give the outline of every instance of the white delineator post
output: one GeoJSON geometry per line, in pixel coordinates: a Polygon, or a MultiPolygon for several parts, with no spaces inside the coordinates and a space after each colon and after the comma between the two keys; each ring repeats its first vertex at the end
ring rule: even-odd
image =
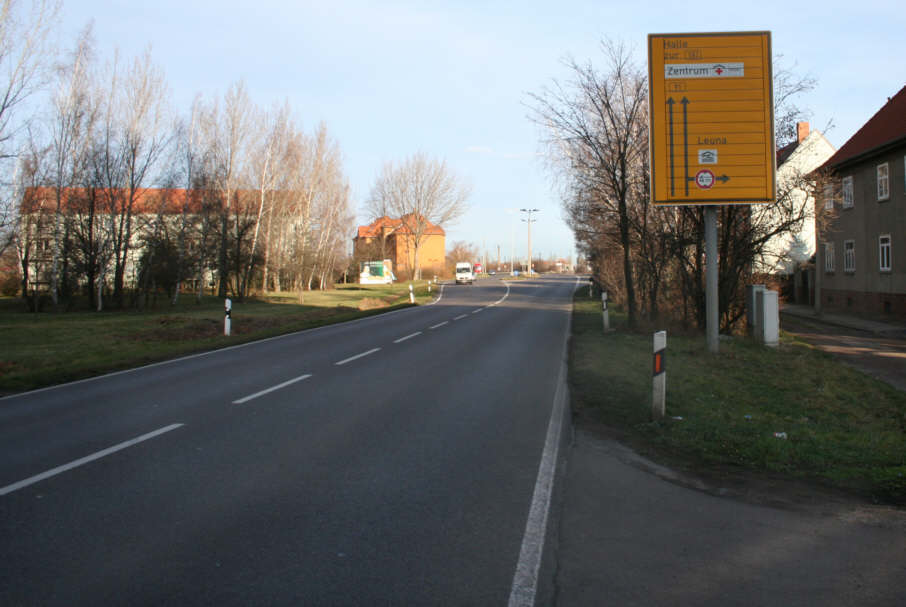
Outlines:
{"type": "Polygon", "coordinates": [[[601,297],[602,299],[602,310],[603,328],[604,332],[610,331],[609,320],[609,313],[607,305],[607,293],[602,291],[601,297]]]}
{"type": "Polygon", "coordinates": [[[225,309],[224,332],[224,336],[231,336],[231,312],[232,304],[231,299],[227,298],[225,301],[225,309]]]}
{"type": "Polygon", "coordinates": [[[653,386],[652,409],[652,416],[655,420],[663,418],[665,414],[666,380],[665,364],[666,344],[667,334],[665,330],[654,333],[653,344],[654,359],[653,362],[653,386]]]}
{"type": "Polygon", "coordinates": [[[413,285],[409,284],[409,295],[410,303],[414,303],[415,302],[413,289],[413,285]]]}

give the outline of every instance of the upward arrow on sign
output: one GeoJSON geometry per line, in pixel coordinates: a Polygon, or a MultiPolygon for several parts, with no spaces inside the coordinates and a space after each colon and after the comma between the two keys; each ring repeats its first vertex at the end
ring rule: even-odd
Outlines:
{"type": "MultiPolygon", "coordinates": [[[[676,102],[671,96],[667,98],[668,114],[668,129],[671,196],[675,194],[675,147],[673,107],[676,102]]],[[[680,102],[683,107],[683,155],[684,171],[685,193],[688,197],[689,192],[688,181],[690,180],[689,173],[688,128],[688,106],[690,102],[684,95],[680,102]]]]}
{"type": "Polygon", "coordinates": [[[689,187],[688,183],[689,179],[688,137],[688,108],[689,100],[684,96],[680,103],[683,105],[683,121],[684,143],[684,153],[685,181],[685,195],[689,196],[689,187]]]}
{"type": "Polygon", "coordinates": [[[674,103],[672,96],[667,99],[668,111],[669,148],[670,176],[670,190],[671,196],[675,195],[675,171],[674,148],[673,112],[673,107],[674,103]]]}

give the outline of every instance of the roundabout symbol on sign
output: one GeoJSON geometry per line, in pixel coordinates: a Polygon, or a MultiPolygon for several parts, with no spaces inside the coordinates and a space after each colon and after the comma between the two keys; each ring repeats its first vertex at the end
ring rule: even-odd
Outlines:
{"type": "Polygon", "coordinates": [[[698,187],[702,189],[709,189],[713,186],[715,179],[714,174],[710,170],[704,169],[698,172],[695,177],[695,182],[698,187]]]}

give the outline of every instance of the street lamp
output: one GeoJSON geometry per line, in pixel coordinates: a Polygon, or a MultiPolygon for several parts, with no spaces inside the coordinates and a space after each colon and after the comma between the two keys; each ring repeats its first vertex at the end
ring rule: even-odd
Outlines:
{"type": "Polygon", "coordinates": [[[527,223],[528,231],[528,266],[527,270],[530,276],[533,275],[532,262],[531,233],[531,224],[535,221],[531,217],[533,212],[539,212],[540,210],[536,208],[534,209],[523,209],[525,208],[519,210],[528,214],[527,219],[521,220],[527,223]]]}

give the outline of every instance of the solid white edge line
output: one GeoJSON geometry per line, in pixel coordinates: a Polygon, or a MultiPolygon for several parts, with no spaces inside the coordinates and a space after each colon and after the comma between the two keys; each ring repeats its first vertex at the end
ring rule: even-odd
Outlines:
{"type": "Polygon", "coordinates": [[[374,353],[380,350],[382,348],[378,347],[356,355],[351,357],[335,363],[335,365],[340,366],[358,359],[369,355],[374,353]]]}
{"type": "Polygon", "coordinates": [[[431,302],[430,302],[424,305],[433,305],[437,303],[442,299],[443,295],[444,288],[445,284],[441,284],[439,290],[439,294],[437,298],[431,302]]]}
{"type": "Polygon", "coordinates": [[[471,314],[476,314],[482,311],[485,308],[480,308],[471,312],[471,314]]]}
{"type": "Polygon", "coordinates": [[[437,324],[429,327],[430,330],[436,329],[449,323],[449,321],[444,321],[442,322],[437,324]]]}
{"type": "Polygon", "coordinates": [[[501,303],[506,300],[509,295],[510,291],[510,287],[509,283],[504,282],[504,284],[506,288],[506,292],[503,297],[495,302],[491,303],[488,307],[499,305],[501,303]]]}
{"type": "Polygon", "coordinates": [[[185,424],[177,423],[156,430],[79,459],[10,485],[0,488],[0,496],[8,494],[38,482],[88,463],[155,437],[180,427],[185,424]]]}
{"type": "Polygon", "coordinates": [[[564,341],[557,387],[546,436],[545,444],[539,468],[528,517],[508,603],[509,607],[530,607],[534,606],[543,551],[561,437],[563,413],[568,396],[566,381],[568,346],[568,340],[571,330],[572,310],[570,310],[564,341]]]}
{"type": "Polygon", "coordinates": [[[422,333],[423,332],[419,331],[398,339],[393,342],[398,344],[422,334],[422,333]]]}
{"type": "Polygon", "coordinates": [[[457,321],[459,320],[467,317],[467,314],[462,314],[458,316],[457,316],[452,320],[457,321]]]}
{"type": "Polygon", "coordinates": [[[242,404],[249,401],[297,382],[311,377],[311,374],[305,374],[282,383],[234,401],[233,404],[242,404]]]}

